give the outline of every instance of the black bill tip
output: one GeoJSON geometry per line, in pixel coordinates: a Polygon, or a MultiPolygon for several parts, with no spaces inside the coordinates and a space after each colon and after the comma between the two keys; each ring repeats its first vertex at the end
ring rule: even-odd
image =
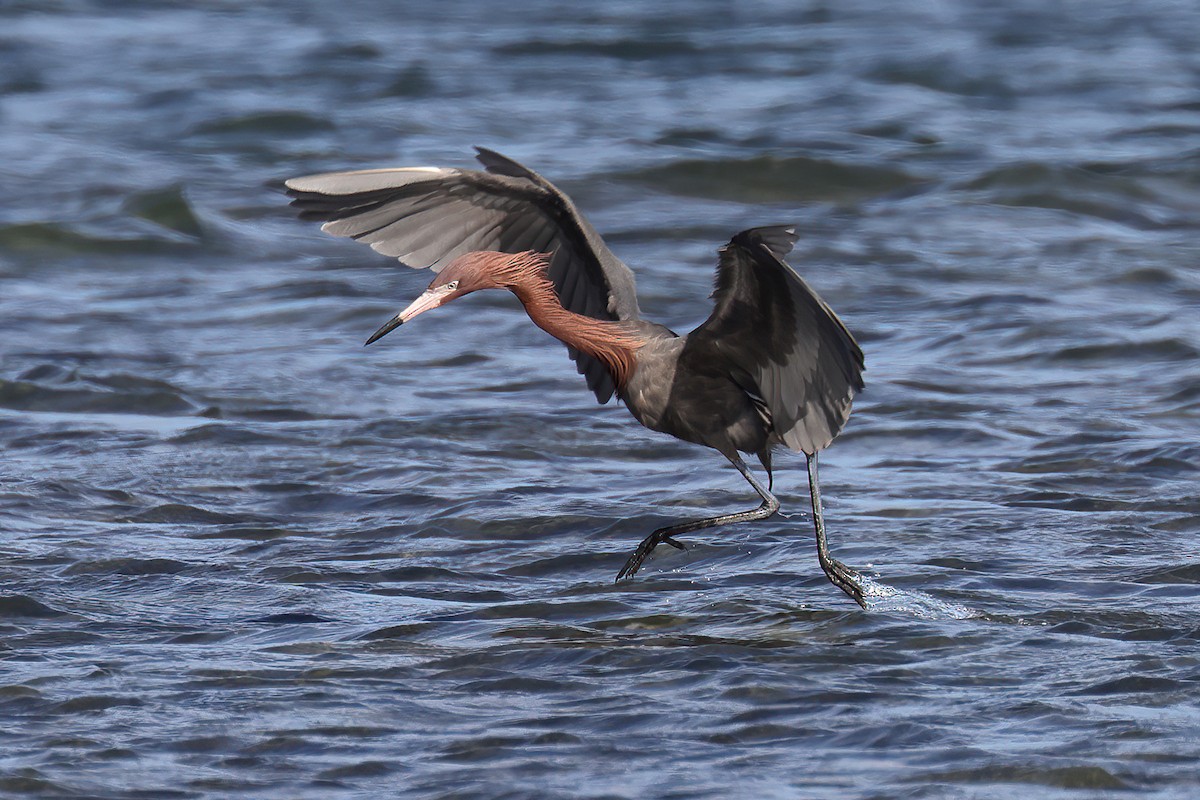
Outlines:
{"type": "Polygon", "coordinates": [[[368,346],[400,326],[404,322],[398,315],[385,323],[368,338],[363,346],[368,346]]]}

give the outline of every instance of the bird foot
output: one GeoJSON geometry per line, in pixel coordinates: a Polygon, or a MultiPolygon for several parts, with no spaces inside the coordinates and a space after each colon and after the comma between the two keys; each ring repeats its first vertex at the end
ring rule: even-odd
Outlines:
{"type": "Polygon", "coordinates": [[[649,535],[640,543],[628,559],[615,578],[615,582],[631,577],[638,572],[646,557],[661,543],[666,543],[680,550],[685,550],[684,545],[674,539],[671,535],[660,530],[649,535]]]}
{"type": "Polygon", "coordinates": [[[836,559],[830,558],[826,561],[822,561],[821,565],[829,580],[853,599],[861,607],[866,609],[865,592],[862,585],[862,576],[856,571],[836,559]]]}

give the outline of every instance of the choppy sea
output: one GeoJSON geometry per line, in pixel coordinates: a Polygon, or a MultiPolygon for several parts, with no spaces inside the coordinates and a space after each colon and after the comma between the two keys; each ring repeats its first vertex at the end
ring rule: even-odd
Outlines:
{"type": "Polygon", "coordinates": [[[877,798],[1197,798],[1200,784],[1200,8],[1190,2],[617,2],[611,3],[153,2],[17,0],[0,5],[0,710],[0,798],[877,798]],[[672,520],[751,507],[757,499],[717,454],[642,430],[619,405],[597,406],[559,344],[532,326],[509,295],[477,294],[362,349],[362,340],[422,289],[428,277],[294,219],[281,189],[287,176],[387,165],[469,166],[477,144],[526,162],[565,189],[637,275],[645,316],[685,331],[706,318],[716,249],[742,227],[792,221],[802,234],[791,261],[840,314],[865,349],[867,386],[844,433],[822,457],[823,490],[834,553],[897,593],[865,612],[825,581],[814,556],[803,457],[777,458],[778,518],[690,536],[686,552],[661,547],[634,582],[612,583],[629,550],[649,531],[672,520]]]}

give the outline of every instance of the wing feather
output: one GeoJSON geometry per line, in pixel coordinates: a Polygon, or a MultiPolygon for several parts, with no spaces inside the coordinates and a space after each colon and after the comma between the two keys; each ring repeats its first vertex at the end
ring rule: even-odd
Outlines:
{"type": "Polygon", "coordinates": [[[844,324],[816,292],[784,260],[796,239],[793,228],[777,226],[742,231],[720,250],[714,294],[715,308],[709,319],[687,337],[719,354],[737,381],[763,400],[777,438],[789,448],[811,454],[827,446],[847,422],[854,394],[863,389],[864,354],[844,324]]]}
{"type": "MultiPolygon", "coordinates": [[[[323,229],[332,235],[357,239],[411,267],[438,269],[462,254],[476,250],[555,252],[552,277],[565,309],[602,319],[635,320],[640,317],[633,274],[611,251],[566,195],[535,172],[493,151],[477,148],[484,171],[452,168],[416,167],[331,173],[290,179],[285,183],[301,218],[323,220],[323,229]]],[[[604,365],[581,352],[570,353],[600,403],[607,402],[613,394],[613,381],[604,365]]]]}

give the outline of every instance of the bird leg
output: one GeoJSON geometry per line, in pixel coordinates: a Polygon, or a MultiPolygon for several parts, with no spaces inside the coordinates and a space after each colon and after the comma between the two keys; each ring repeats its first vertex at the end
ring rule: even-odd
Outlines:
{"type": "Polygon", "coordinates": [[[817,454],[807,455],[807,461],[813,517],[816,534],[818,557],[821,567],[831,582],[845,592],[862,607],[866,608],[865,595],[861,582],[863,577],[857,572],[831,556],[829,552],[822,512],[817,467],[817,454]]]}
{"type": "Polygon", "coordinates": [[[781,506],[770,490],[762,486],[749,470],[743,460],[735,452],[726,456],[764,500],[757,509],[684,522],[658,529],[644,539],[637,547],[617,575],[616,581],[633,576],[640,568],[646,557],[662,542],[681,550],[685,547],[672,537],[678,534],[686,533],[710,527],[747,521],[764,519],[776,513],[781,506]]]}

